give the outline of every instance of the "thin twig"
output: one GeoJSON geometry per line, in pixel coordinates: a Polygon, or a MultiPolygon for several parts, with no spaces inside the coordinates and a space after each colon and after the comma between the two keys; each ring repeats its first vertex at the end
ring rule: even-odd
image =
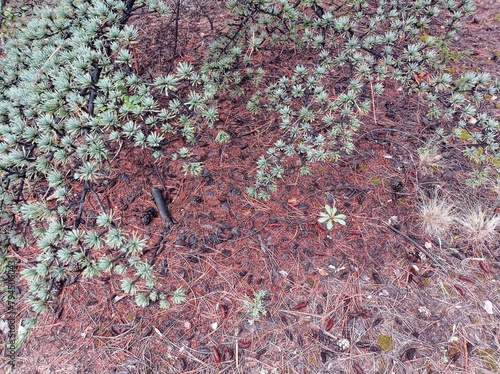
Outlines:
{"type": "Polygon", "coordinates": [[[376,115],[376,109],[373,90],[373,85],[371,81],[370,82],[370,87],[372,103],[372,107],[374,123],[376,126],[378,125],[376,115]]]}
{"type": "Polygon", "coordinates": [[[172,55],[172,59],[168,70],[170,72],[172,69],[175,58],[178,54],[178,47],[179,31],[180,9],[180,0],[176,0],[175,6],[174,35],[174,43],[172,55]]]}
{"type": "Polygon", "coordinates": [[[84,183],[82,194],[80,200],[78,212],[74,224],[75,229],[77,229],[79,226],[81,222],[81,219],[83,211],[83,207],[86,196],[89,190],[88,187],[88,183],[86,180],[84,183]]]}
{"type": "Polygon", "coordinates": [[[409,242],[414,245],[417,249],[423,253],[435,263],[438,267],[443,268],[444,268],[440,261],[439,261],[428,251],[418,243],[414,240],[408,236],[392,226],[385,222],[383,222],[390,230],[400,235],[404,238],[409,242]]]}
{"type": "Polygon", "coordinates": [[[154,251],[150,261],[149,263],[151,266],[154,265],[155,262],[159,254],[164,250],[165,246],[166,245],[164,245],[167,238],[165,234],[166,233],[162,233],[159,240],[155,246],[153,248],[154,251]]]}
{"type": "Polygon", "coordinates": [[[156,162],[155,163],[153,159],[153,164],[154,170],[157,175],[158,178],[161,184],[163,189],[166,191],[166,186],[160,173],[159,172],[156,162]]]}
{"type": "Polygon", "coordinates": [[[468,370],[468,356],[467,341],[464,337],[463,339],[464,349],[464,369],[466,373],[468,370]]]}
{"type": "Polygon", "coordinates": [[[52,58],[62,47],[62,45],[60,45],[54,50],[44,63],[37,73],[35,77],[34,85],[35,84],[36,84],[39,78],[44,71],[44,70],[48,63],[52,58]]]}
{"type": "Polygon", "coordinates": [[[95,197],[98,204],[103,214],[107,213],[104,207],[98,194],[90,184],[90,183],[86,182],[88,183],[88,189],[92,192],[95,197]]]}
{"type": "MultiPolygon", "coordinates": [[[[304,312],[297,311],[293,310],[279,309],[278,312],[281,313],[289,314],[294,316],[305,317],[320,318],[320,319],[325,317],[322,315],[312,313],[304,312]]],[[[318,327],[318,329],[322,329],[320,328],[318,327]]]]}
{"type": "Polygon", "coordinates": [[[7,0],[3,1],[0,1],[0,25],[1,25],[5,16],[4,17],[4,12],[7,1],[7,0]]]}

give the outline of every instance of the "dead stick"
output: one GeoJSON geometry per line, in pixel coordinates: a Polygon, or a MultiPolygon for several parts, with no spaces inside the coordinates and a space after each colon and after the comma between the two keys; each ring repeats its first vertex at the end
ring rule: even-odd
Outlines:
{"type": "Polygon", "coordinates": [[[175,223],[168,210],[168,208],[165,199],[164,199],[162,190],[156,187],[152,187],[152,194],[156,205],[159,211],[161,217],[166,224],[168,229],[169,228],[175,223]]]}

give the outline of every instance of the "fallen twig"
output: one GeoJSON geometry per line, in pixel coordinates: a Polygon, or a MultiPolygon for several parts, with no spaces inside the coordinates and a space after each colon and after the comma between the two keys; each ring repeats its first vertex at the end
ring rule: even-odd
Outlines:
{"type": "Polygon", "coordinates": [[[89,190],[89,186],[87,181],[84,181],[82,194],[80,200],[79,207],[76,218],[74,224],[75,229],[79,229],[78,228],[81,222],[83,211],[83,207],[85,200],[86,197],[89,190]]]}
{"type": "Polygon", "coordinates": [[[175,222],[171,216],[168,209],[167,204],[164,198],[162,190],[156,187],[152,187],[152,195],[161,217],[167,226],[167,229],[171,227],[175,222]]]}
{"type": "Polygon", "coordinates": [[[404,238],[409,242],[414,245],[417,249],[423,253],[435,263],[438,267],[443,268],[444,268],[441,262],[436,259],[433,255],[418,243],[414,240],[399,230],[389,224],[385,222],[383,222],[390,230],[400,235],[404,238]]]}

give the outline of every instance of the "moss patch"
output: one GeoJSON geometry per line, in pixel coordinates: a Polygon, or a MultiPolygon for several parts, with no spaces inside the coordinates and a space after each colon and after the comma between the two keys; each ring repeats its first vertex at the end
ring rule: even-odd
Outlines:
{"type": "Polygon", "coordinates": [[[390,335],[386,335],[382,334],[378,339],[378,344],[382,351],[386,352],[391,351],[394,347],[394,342],[391,336],[390,335]]]}

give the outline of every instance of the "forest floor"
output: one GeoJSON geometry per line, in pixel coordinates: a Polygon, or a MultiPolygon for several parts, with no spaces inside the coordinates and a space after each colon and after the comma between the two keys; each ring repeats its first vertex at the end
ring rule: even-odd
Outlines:
{"type": "MultiPolygon", "coordinates": [[[[244,189],[253,183],[256,157],[276,140],[271,118],[253,118],[242,103],[231,99],[222,104],[223,129],[232,135],[229,144],[215,145],[202,135],[194,159],[205,162],[202,177],[186,177],[178,165],[163,162],[156,173],[152,158],[143,150],[124,148],[109,183],[99,191],[128,227],[164,247],[155,263],[164,267],[162,283],[169,291],[181,286],[188,292],[186,302],[164,310],[156,307],[138,308],[131,297],[120,298],[120,283],[107,277],[90,280],[84,278],[63,288],[53,311],[43,315],[33,334],[18,352],[16,373],[274,373],[491,373],[500,371],[500,241],[481,241],[456,224],[444,228],[440,240],[430,235],[423,210],[433,198],[462,212],[481,206],[487,215],[499,214],[500,192],[486,186],[473,189],[464,185],[471,164],[461,155],[461,147],[435,142],[434,127],[421,121],[425,111],[418,99],[395,91],[392,96],[386,96],[358,133],[354,154],[336,163],[314,165],[312,174],[298,179],[295,172],[285,176],[268,202],[249,199],[244,189]],[[141,213],[155,205],[150,196],[151,186],[163,186],[170,197],[169,209],[177,224],[164,236],[161,218],[155,218],[148,226],[141,223],[141,213]],[[347,225],[335,225],[329,232],[317,219],[326,204],[334,204],[346,217],[347,225]],[[261,290],[267,291],[264,303],[267,314],[252,323],[244,302],[261,290]],[[418,148],[435,149],[425,156],[418,148]]],[[[459,73],[473,68],[500,77],[500,2],[478,1],[475,15],[466,19],[449,67],[459,73]]],[[[203,38],[209,38],[212,22],[221,22],[218,2],[194,1],[182,11],[177,52],[185,60],[198,61],[204,49],[203,38]]],[[[137,47],[139,73],[154,75],[170,68],[172,52],[161,48],[175,32],[169,19],[163,24],[142,19],[132,20],[140,29],[143,40],[137,47]]],[[[498,238],[498,227],[490,236],[498,238]]]]}

